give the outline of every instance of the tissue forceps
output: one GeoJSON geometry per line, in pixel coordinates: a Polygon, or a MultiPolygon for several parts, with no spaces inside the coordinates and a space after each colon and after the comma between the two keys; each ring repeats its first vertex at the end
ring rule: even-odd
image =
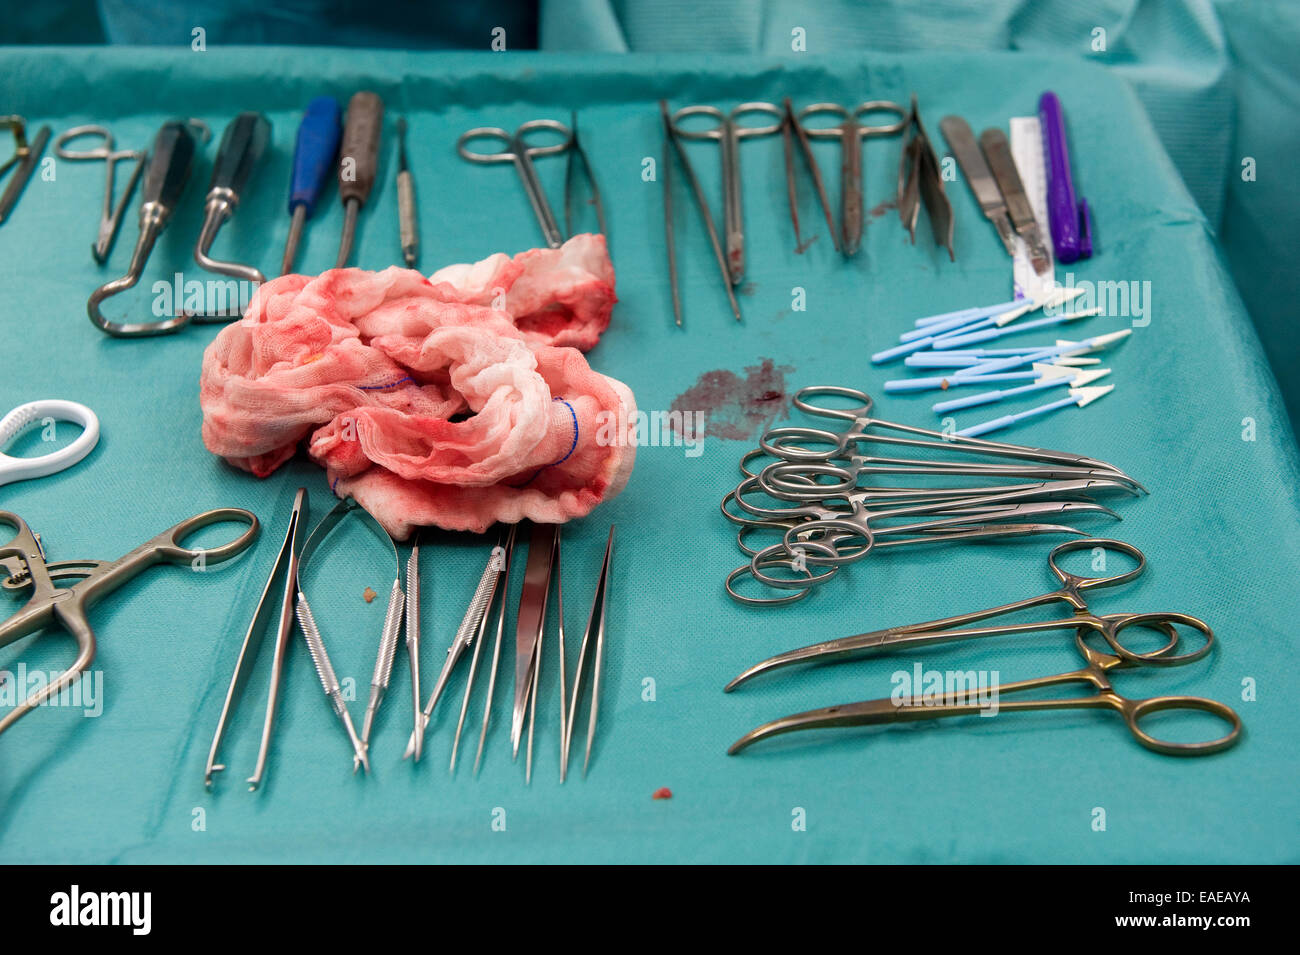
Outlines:
{"type": "Polygon", "coordinates": [[[96,638],[87,613],[96,602],[150,567],[163,562],[205,566],[227,560],[246,550],[258,536],[259,524],[255,515],[241,508],[219,508],[199,513],[182,521],[113,561],[82,560],[47,562],[41,544],[25,522],[16,514],[0,510],[0,524],[14,529],[13,538],[0,548],[0,565],[9,573],[0,586],[9,591],[31,589],[29,601],[0,624],[0,648],[55,624],[74,637],[78,647],[77,659],[62,674],[0,718],[0,735],[29,711],[70,687],[91,664],[96,653],[96,638]],[[222,522],[244,523],[248,528],[235,539],[213,547],[183,548],[182,540],[202,528],[222,522]],[[58,587],[56,583],[75,579],[70,587],[58,587]]]}
{"type": "Polygon", "coordinates": [[[521,181],[527,198],[540,225],[548,247],[559,248],[565,241],[537,174],[533,161],[537,157],[555,155],[568,151],[573,146],[574,134],[570,128],[557,120],[539,119],[522,123],[513,133],[498,127],[477,127],[462,134],[457,141],[457,152],[465,160],[481,164],[512,163],[521,181]],[[539,130],[547,130],[560,134],[562,142],[530,147],[527,141],[528,135],[539,130]],[[499,150],[489,153],[476,152],[467,147],[475,139],[494,139],[503,144],[499,150]]]}
{"type": "Polygon", "coordinates": [[[724,196],[724,236],[727,268],[732,286],[738,285],[743,281],[746,265],[742,187],[739,144],[744,139],[774,134],[783,130],[784,112],[772,103],[748,102],[736,106],[729,113],[708,105],[696,105],[680,108],[672,116],[670,123],[675,134],[682,139],[715,141],[719,143],[722,168],[722,184],[724,196]],[[746,126],[739,123],[740,118],[749,113],[761,113],[776,117],[777,122],[760,126],[746,126]],[[716,125],[705,129],[684,129],[680,121],[691,116],[706,116],[716,120],[716,125]]]}
{"type": "Polygon", "coordinates": [[[298,488],[282,545],[274,562],[242,643],[211,745],[205,769],[205,787],[211,788],[214,774],[225,770],[226,766],[218,761],[221,744],[238,697],[255,661],[257,650],[254,640],[260,631],[260,625],[271,606],[270,598],[276,577],[284,570],[284,582],[280,599],[280,612],[272,658],[272,666],[262,734],[254,772],[247,780],[250,792],[257,790],[265,773],[277,708],[283,666],[292,634],[294,615],[293,609],[302,524],[306,516],[308,506],[305,488],[298,488]]]}
{"type": "Polygon", "coordinates": [[[92,256],[99,265],[105,264],[112,250],[126,210],[143,172],[147,153],[142,150],[116,150],[114,137],[108,128],[96,123],[70,128],[55,139],[55,153],[59,158],[71,161],[105,161],[105,186],[96,241],[92,245],[92,256]],[[121,196],[114,204],[116,166],[119,161],[135,160],[135,164],[121,196]],[[76,150],[67,148],[70,142],[83,137],[98,137],[101,145],[76,150]]]}
{"type": "Polygon", "coordinates": [[[863,182],[863,139],[890,136],[903,132],[908,122],[908,113],[895,102],[878,100],[863,102],[851,110],[834,103],[816,103],[801,109],[795,117],[796,127],[810,137],[839,139],[841,155],[841,236],[840,249],[846,257],[853,257],[859,249],[863,232],[864,215],[863,182]],[[859,123],[859,118],[875,112],[889,112],[899,115],[898,122],[876,125],[859,123]],[[827,114],[841,118],[839,125],[832,127],[809,127],[804,123],[808,117],[827,114]]]}
{"type": "MultiPolygon", "coordinates": [[[[1082,697],[998,701],[998,711],[1084,708],[1117,710],[1135,739],[1146,748],[1168,755],[1206,755],[1232,747],[1240,737],[1242,726],[1239,715],[1222,702],[1191,696],[1163,696],[1133,700],[1117,693],[1108,676],[1115,669],[1182,666],[1200,660],[1213,649],[1214,631],[1197,617],[1175,612],[1094,614],[1087,605],[1085,591],[1129,582],[1145,571],[1146,559],[1136,547],[1116,540],[1086,539],[1059,544],[1048,556],[1049,567],[1063,586],[1055,591],[981,611],[829,641],[782,654],[750,667],[725,687],[729,691],[760,673],[798,663],[838,659],[897,647],[904,648],[1008,634],[1071,629],[1086,666],[1075,671],[997,686],[999,696],[1076,683],[1088,684],[1096,692],[1082,697]],[[1193,710],[1211,713],[1230,727],[1221,738],[1194,742],[1171,741],[1155,737],[1140,727],[1141,719],[1154,713],[1172,710],[1193,710]],[[1057,558],[1065,553],[1096,549],[1118,552],[1138,561],[1135,567],[1119,573],[1087,578],[1061,569],[1057,558]],[[964,626],[1054,602],[1066,602],[1073,614],[1059,619],[973,627],[964,626]],[[1161,631],[1168,641],[1154,650],[1136,651],[1125,644],[1121,635],[1128,627],[1161,631]],[[1190,651],[1180,652],[1180,626],[1199,633],[1204,641],[1190,651]],[[1097,651],[1085,641],[1090,634],[1099,634],[1112,652],[1097,651]]],[[[822,708],[772,721],[743,736],[727,751],[732,755],[763,738],[804,729],[877,724],[975,714],[986,708],[986,702],[947,702],[939,705],[901,706],[893,698],[822,708]]]]}

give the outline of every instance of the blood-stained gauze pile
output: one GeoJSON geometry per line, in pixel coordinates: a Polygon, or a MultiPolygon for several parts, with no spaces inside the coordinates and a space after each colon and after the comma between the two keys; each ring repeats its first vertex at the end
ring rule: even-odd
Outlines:
{"type": "Polygon", "coordinates": [[[623,489],[634,465],[635,400],[627,385],[591,370],[582,352],[596,345],[615,305],[614,274],[602,236],[578,235],[558,249],[534,249],[511,258],[501,253],[474,264],[449,266],[426,279],[414,270],[333,269],[315,277],[289,274],[260,286],[242,320],[223,329],[205,352],[200,383],[203,443],[233,465],[264,478],[290,458],[305,439],[310,457],[325,468],[336,496],[352,496],[398,540],[420,525],[482,533],[496,521],[558,523],[582,516],[623,489]]]}

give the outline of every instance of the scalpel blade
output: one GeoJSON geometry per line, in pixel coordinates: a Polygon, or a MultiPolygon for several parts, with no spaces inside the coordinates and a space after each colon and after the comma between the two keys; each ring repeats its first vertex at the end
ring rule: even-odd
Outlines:
{"type": "Polygon", "coordinates": [[[1032,208],[1011,154],[1006,135],[998,128],[989,128],[982,133],[979,141],[993,175],[1003,196],[1008,214],[1016,231],[1026,242],[1034,269],[1039,274],[1045,273],[1052,265],[1032,208]]]}
{"type": "Polygon", "coordinates": [[[952,115],[942,118],[940,128],[954,155],[983,213],[994,225],[1009,255],[1014,257],[1015,247],[1012,228],[1002,193],[987,163],[976,142],[969,124],[961,116],[952,115]]]}

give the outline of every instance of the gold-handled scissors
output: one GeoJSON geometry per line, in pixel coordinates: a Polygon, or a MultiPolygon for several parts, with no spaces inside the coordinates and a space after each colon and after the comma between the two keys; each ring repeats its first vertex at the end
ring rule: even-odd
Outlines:
{"type": "MultiPolygon", "coordinates": [[[[1178,695],[1133,699],[1118,694],[1109,678],[1112,671],[1148,667],[1157,668],[1187,665],[1204,657],[1214,648],[1214,633],[1204,621],[1178,612],[1093,614],[1085,600],[1086,591],[1127,583],[1145,571],[1146,559],[1134,545],[1107,539],[1082,539],[1059,544],[1049,555],[1048,564],[1062,586],[1057,590],[985,610],[823,642],[772,657],[747,669],[726,687],[728,691],[764,672],[800,663],[843,659],[868,653],[995,636],[1057,630],[1075,630],[1075,644],[1086,664],[1078,670],[996,686],[998,713],[1074,708],[1107,709],[1119,712],[1131,734],[1146,748],[1169,755],[1205,755],[1229,748],[1237,742],[1243,729],[1239,715],[1224,703],[1199,697],[1178,695]],[[1228,725],[1228,731],[1218,738],[1189,742],[1160,739],[1141,727],[1142,720],[1154,713],[1173,710],[1208,712],[1228,725]],[[1070,573],[1059,565],[1061,555],[1083,550],[1107,552],[1137,561],[1134,567],[1120,572],[1092,577],[1070,573]],[[977,626],[967,625],[1059,601],[1068,605],[1073,613],[1060,619],[977,626]],[[1085,684],[1095,691],[1090,694],[1065,698],[1002,700],[1002,696],[1071,684],[1085,684]],[[1156,649],[1136,650],[1125,640],[1131,630],[1159,632],[1167,640],[1156,649]],[[1183,633],[1197,634],[1190,650],[1182,647],[1183,633]],[[1092,646],[1099,635],[1111,653],[1092,646]]],[[[947,701],[924,705],[902,705],[892,697],[813,710],[771,721],[749,732],[730,747],[732,755],[761,739],[798,730],[883,724],[979,713],[986,710],[987,702],[947,701]]]]}
{"type": "Polygon", "coordinates": [[[240,508],[219,508],[191,516],[113,561],[67,561],[47,563],[38,538],[18,515],[0,510],[0,524],[15,529],[14,537],[0,548],[0,565],[8,574],[0,584],[7,591],[31,589],[31,595],[25,605],[0,624],[0,648],[52,626],[59,626],[75,638],[78,648],[77,658],[67,670],[0,718],[0,734],[28,712],[72,685],[93,661],[97,643],[86,613],[93,604],[151,566],[164,562],[200,566],[222,562],[246,550],[256,538],[260,528],[255,514],[240,508]],[[181,541],[200,529],[223,522],[243,523],[248,528],[233,540],[217,546],[186,548],[181,541]],[[59,587],[57,582],[76,580],[70,587],[59,587]]]}

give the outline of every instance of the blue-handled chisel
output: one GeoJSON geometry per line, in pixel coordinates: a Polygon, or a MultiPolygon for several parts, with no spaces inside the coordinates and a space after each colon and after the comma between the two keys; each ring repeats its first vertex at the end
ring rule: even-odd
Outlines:
{"type": "Polygon", "coordinates": [[[341,107],[334,97],[322,96],[312,99],[305,112],[297,134],[293,162],[289,204],[289,209],[292,219],[281,268],[281,275],[291,272],[305,221],[313,215],[315,207],[333,170],[341,135],[341,107]]]}

